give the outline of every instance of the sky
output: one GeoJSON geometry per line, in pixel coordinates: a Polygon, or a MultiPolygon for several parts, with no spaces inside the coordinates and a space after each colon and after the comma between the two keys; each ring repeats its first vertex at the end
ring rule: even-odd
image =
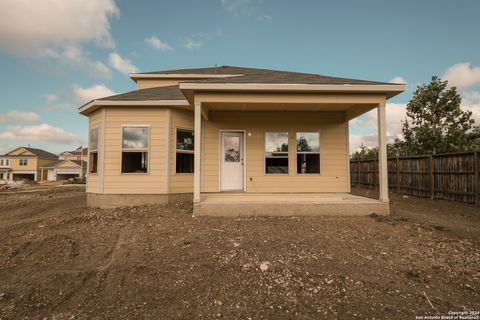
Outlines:
{"type": "MultiPolygon", "coordinates": [[[[31,146],[57,153],[87,144],[87,118],[78,114],[78,107],[90,100],[135,89],[135,83],[128,77],[128,73],[222,65],[230,65],[285,70],[361,79],[406,83],[408,90],[387,102],[387,133],[389,141],[401,135],[402,120],[405,116],[405,107],[416,87],[429,81],[435,74],[455,85],[463,98],[463,108],[472,111],[476,120],[480,125],[480,1],[412,0],[408,1],[370,0],[363,1],[353,0],[318,1],[256,0],[152,1],[140,0],[0,0],[0,150],[0,154],[19,146],[31,146]]],[[[370,112],[350,122],[351,150],[356,150],[361,143],[371,147],[376,145],[376,112],[370,112]]]]}

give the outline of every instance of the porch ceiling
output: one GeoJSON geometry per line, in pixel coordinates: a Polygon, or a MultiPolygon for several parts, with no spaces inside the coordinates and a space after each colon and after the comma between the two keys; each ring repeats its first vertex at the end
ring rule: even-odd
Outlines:
{"type": "Polygon", "coordinates": [[[225,103],[215,102],[213,103],[204,103],[201,105],[209,111],[220,111],[218,110],[227,111],[316,111],[339,112],[346,112],[346,111],[359,108],[364,109],[372,109],[376,107],[376,104],[367,104],[339,103],[336,104],[332,103],[243,103],[227,102],[225,103]]]}

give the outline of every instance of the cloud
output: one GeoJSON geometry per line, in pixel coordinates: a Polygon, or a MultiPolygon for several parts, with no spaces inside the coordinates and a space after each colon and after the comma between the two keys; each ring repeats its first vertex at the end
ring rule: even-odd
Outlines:
{"type": "Polygon", "coordinates": [[[113,95],[116,93],[114,91],[108,88],[103,84],[94,85],[90,87],[84,88],[76,84],[72,86],[72,91],[74,100],[79,103],[85,103],[95,99],[101,98],[113,95]]]}
{"type": "Polygon", "coordinates": [[[460,89],[464,89],[470,87],[474,85],[480,84],[480,67],[471,67],[471,63],[460,63],[452,66],[447,69],[442,78],[449,81],[449,86],[454,86],[460,89]]]}
{"type": "Polygon", "coordinates": [[[261,16],[257,16],[257,20],[260,22],[263,22],[270,23],[274,20],[273,19],[270,15],[259,15],[261,16]]]}
{"type": "Polygon", "coordinates": [[[388,82],[392,83],[397,84],[407,84],[407,82],[404,78],[400,76],[397,76],[393,78],[388,82]]]}
{"type": "Polygon", "coordinates": [[[150,37],[145,39],[145,42],[152,47],[159,50],[164,51],[169,51],[173,50],[173,48],[165,42],[163,42],[156,36],[152,36],[150,37]]]}
{"type": "Polygon", "coordinates": [[[213,33],[201,32],[196,33],[186,38],[184,43],[183,46],[184,47],[190,50],[196,49],[201,47],[205,41],[209,41],[214,39],[215,37],[219,37],[223,36],[221,31],[218,31],[213,33]]]}
{"type": "MultiPolygon", "coordinates": [[[[377,110],[375,109],[357,118],[350,122],[350,152],[356,152],[362,143],[368,147],[375,147],[378,145],[377,136],[377,110]],[[363,134],[352,134],[352,132],[359,132],[366,128],[370,128],[369,131],[363,134]]],[[[395,138],[403,138],[402,132],[403,124],[406,114],[406,104],[392,103],[387,103],[386,109],[387,135],[387,142],[389,143],[393,142],[395,138]]]]}
{"type": "Polygon", "coordinates": [[[198,48],[202,46],[202,42],[197,40],[195,40],[191,38],[187,38],[186,43],[185,41],[184,47],[190,50],[192,50],[198,48]]]}
{"type": "Polygon", "coordinates": [[[129,59],[123,58],[118,54],[116,53],[111,53],[109,57],[109,63],[111,67],[122,73],[126,74],[138,72],[138,68],[134,65],[132,63],[129,59]]]}
{"type": "Polygon", "coordinates": [[[45,94],[45,98],[47,103],[51,103],[56,101],[58,100],[58,96],[55,94],[45,94]]]}
{"type": "Polygon", "coordinates": [[[468,110],[472,111],[472,117],[475,121],[475,125],[480,125],[480,92],[478,91],[464,91],[466,92],[461,92],[462,100],[462,109],[464,110],[468,110]]]}
{"type": "Polygon", "coordinates": [[[251,14],[255,11],[256,7],[260,1],[258,0],[221,0],[221,3],[224,10],[228,13],[236,16],[244,14],[251,14]]]}
{"type": "Polygon", "coordinates": [[[37,113],[33,112],[27,112],[14,110],[4,114],[0,114],[0,123],[5,123],[11,121],[32,122],[36,122],[40,120],[40,117],[37,113]]]}
{"type": "Polygon", "coordinates": [[[11,54],[34,57],[54,51],[60,51],[67,46],[74,47],[87,43],[93,43],[102,48],[114,48],[115,43],[110,32],[110,18],[119,14],[119,10],[114,0],[48,0],[38,1],[17,0],[13,1],[2,1],[0,13],[0,50],[11,54]]]}
{"type": "Polygon", "coordinates": [[[42,142],[60,144],[82,143],[82,139],[81,139],[76,135],[72,133],[68,132],[61,128],[54,127],[46,123],[42,123],[42,124],[30,126],[7,126],[6,130],[0,133],[0,140],[16,140],[38,142],[42,142]]]}

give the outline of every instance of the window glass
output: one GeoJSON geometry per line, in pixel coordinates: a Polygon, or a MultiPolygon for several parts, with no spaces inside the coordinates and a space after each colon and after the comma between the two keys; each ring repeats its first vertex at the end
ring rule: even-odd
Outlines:
{"type": "Polygon", "coordinates": [[[288,154],[288,132],[265,132],[265,172],[272,174],[288,174],[289,163],[288,154]]]}
{"type": "Polygon", "coordinates": [[[94,128],[90,130],[90,143],[89,147],[91,151],[97,150],[98,148],[98,128],[94,128]]]}
{"type": "Polygon", "coordinates": [[[296,135],[297,151],[300,152],[318,152],[320,151],[319,134],[318,132],[298,132],[296,135]]]}
{"type": "Polygon", "coordinates": [[[177,153],[176,156],[176,172],[179,173],[193,173],[194,171],[194,154],[192,153],[177,153]]]}
{"type": "Polygon", "coordinates": [[[297,162],[297,174],[320,174],[320,136],[318,132],[299,132],[296,134],[297,156],[296,158],[297,162]]]}
{"type": "Polygon", "coordinates": [[[123,127],[123,134],[122,149],[148,149],[148,127],[123,127]]]}
{"type": "Polygon", "coordinates": [[[265,150],[267,153],[271,153],[288,152],[288,132],[267,132],[265,135],[265,150]]]}
{"type": "Polygon", "coordinates": [[[122,173],[146,173],[148,165],[148,156],[147,152],[122,152],[122,173]]]}
{"type": "Polygon", "coordinates": [[[225,152],[224,156],[225,162],[240,162],[240,137],[236,136],[225,136],[224,139],[224,152],[225,152]]]}
{"type": "Polygon", "coordinates": [[[179,150],[188,150],[193,151],[194,149],[194,138],[193,131],[183,130],[177,129],[176,142],[176,149],[179,150]]]}
{"type": "Polygon", "coordinates": [[[90,173],[97,173],[98,154],[97,152],[91,152],[90,154],[89,165],[90,169],[90,173]]]}

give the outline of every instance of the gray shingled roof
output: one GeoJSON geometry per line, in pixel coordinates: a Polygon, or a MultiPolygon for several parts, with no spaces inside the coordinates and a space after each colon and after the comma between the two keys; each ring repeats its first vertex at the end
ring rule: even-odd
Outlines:
{"type": "Polygon", "coordinates": [[[163,100],[185,100],[185,96],[183,94],[180,90],[178,85],[174,85],[172,86],[158,87],[143,89],[136,90],[124,93],[102,98],[97,100],[109,100],[128,101],[132,101],[163,100]]]}
{"type": "Polygon", "coordinates": [[[58,156],[57,155],[41,149],[26,147],[21,147],[38,156],[38,157],[47,158],[58,158],[58,156]]]}
{"type": "Polygon", "coordinates": [[[350,85],[357,84],[383,85],[387,84],[391,85],[392,83],[353,79],[327,76],[316,74],[302,73],[296,72],[275,70],[252,68],[237,67],[233,66],[222,66],[218,67],[213,67],[193,69],[185,69],[151,72],[141,73],[144,74],[156,74],[160,75],[165,74],[217,74],[221,75],[236,74],[243,74],[244,76],[231,77],[225,78],[217,78],[193,80],[187,82],[194,83],[255,83],[282,84],[350,84],[350,85]]]}

